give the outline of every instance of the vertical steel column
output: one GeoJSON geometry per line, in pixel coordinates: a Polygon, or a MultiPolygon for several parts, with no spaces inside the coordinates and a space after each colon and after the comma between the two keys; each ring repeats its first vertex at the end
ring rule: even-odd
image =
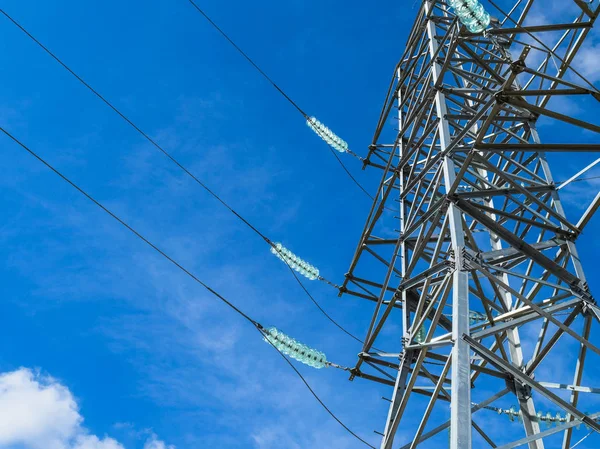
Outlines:
{"type": "MultiPolygon", "coordinates": [[[[401,359],[392,397],[385,428],[381,444],[381,449],[385,449],[391,446],[393,442],[395,434],[392,424],[406,390],[406,385],[410,367],[412,355],[409,358],[405,352],[401,359]]],[[[406,301],[406,289],[401,292],[403,308],[402,313],[402,327],[403,331],[402,342],[404,347],[410,336],[409,330],[410,308],[406,301]]],[[[405,230],[405,207],[404,200],[400,195],[400,201],[399,205],[400,209],[399,218],[401,235],[405,230]]],[[[400,256],[401,272],[404,277],[406,266],[406,245],[403,241],[400,246],[400,256]]],[[[399,157],[402,158],[403,152],[403,145],[401,139],[398,144],[399,157]]],[[[403,121],[402,110],[399,106],[398,120],[401,128],[403,121]]],[[[402,102],[402,93],[400,88],[398,94],[398,105],[400,106],[402,102]]],[[[401,190],[403,185],[403,178],[401,175],[399,179],[401,190]]],[[[397,74],[398,79],[401,79],[401,71],[398,67],[397,74]]]]}
{"type": "MultiPolygon", "coordinates": [[[[450,449],[471,449],[471,393],[470,370],[470,345],[461,337],[469,334],[469,307],[468,272],[464,270],[462,254],[465,244],[461,213],[455,204],[450,204],[448,210],[450,231],[455,260],[455,271],[453,275],[452,328],[453,342],[451,376],[451,396],[450,449]]],[[[450,144],[450,129],[446,118],[447,114],[446,97],[441,91],[437,90],[435,96],[436,112],[439,120],[438,125],[440,144],[440,151],[444,152],[450,144]]],[[[427,31],[429,42],[429,51],[432,67],[432,83],[436,85],[441,75],[441,67],[435,60],[438,49],[435,24],[427,18],[427,31]]],[[[448,155],[443,158],[443,170],[446,193],[455,182],[456,174],[454,162],[448,155]]],[[[427,0],[424,7],[426,15],[431,15],[433,4],[431,0],[427,0]]]]}
{"type": "MultiPolygon", "coordinates": [[[[517,396],[522,413],[521,417],[525,431],[528,436],[534,435],[540,433],[540,429],[539,424],[536,419],[536,409],[532,397],[517,396]]],[[[524,365],[524,359],[519,330],[517,327],[507,330],[507,339],[509,347],[509,356],[512,363],[517,368],[522,369],[524,365]]],[[[504,304],[506,309],[510,310],[514,304],[513,296],[508,292],[500,288],[497,293],[504,304]]],[[[491,246],[493,250],[502,250],[503,246],[502,242],[498,235],[488,230],[491,246]]],[[[529,449],[544,449],[544,445],[543,440],[539,439],[529,442],[529,449]]],[[[494,197],[483,199],[485,205],[493,209],[496,208],[494,197]]],[[[497,275],[498,279],[508,285],[510,284],[508,273],[502,273],[497,275]]],[[[487,170],[478,167],[477,171],[483,179],[489,180],[489,174],[487,170]]],[[[506,82],[520,87],[516,78],[510,77],[506,82]]],[[[485,213],[496,222],[497,216],[493,213],[485,213]]],[[[505,52],[514,60],[508,50],[505,52]]]]}

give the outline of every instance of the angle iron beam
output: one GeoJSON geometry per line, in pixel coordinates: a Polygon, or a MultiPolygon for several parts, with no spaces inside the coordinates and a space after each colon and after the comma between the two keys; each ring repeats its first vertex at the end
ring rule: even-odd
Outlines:
{"type": "Polygon", "coordinates": [[[486,359],[490,363],[496,366],[539,393],[558,406],[577,418],[600,434],[600,425],[596,421],[580,411],[541,385],[530,377],[511,365],[507,363],[495,354],[479,343],[467,335],[463,335],[462,339],[469,343],[474,352],[478,353],[482,357],[486,359]]]}

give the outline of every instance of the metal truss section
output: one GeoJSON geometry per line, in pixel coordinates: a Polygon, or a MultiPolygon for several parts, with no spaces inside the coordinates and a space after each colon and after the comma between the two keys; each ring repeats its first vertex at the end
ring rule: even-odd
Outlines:
{"type": "Polygon", "coordinates": [[[525,445],[531,449],[554,447],[571,448],[578,424],[600,433],[598,385],[584,385],[594,377],[585,371],[599,362],[600,348],[593,342],[600,315],[577,254],[576,242],[600,203],[599,194],[576,223],[567,218],[548,161],[548,152],[600,152],[599,125],[564,113],[556,106],[558,97],[598,106],[600,92],[576,71],[573,64],[600,12],[598,1],[565,0],[564,23],[541,24],[528,18],[539,5],[533,0],[481,1],[493,17],[489,30],[482,34],[468,33],[446,1],[426,0],[421,6],[389,88],[365,165],[382,171],[381,181],[340,294],[372,301],[374,312],[352,375],[393,387],[389,410],[382,432],[381,449],[501,447],[506,449],[525,445]],[[563,141],[541,142],[537,123],[560,123],[568,132],[563,141]],[[382,353],[374,348],[395,344],[397,353],[382,353]],[[403,329],[390,340],[388,329],[403,329]],[[557,415],[540,414],[540,408],[553,410],[557,415]],[[498,435],[498,429],[505,429],[514,421],[512,430],[498,435]],[[566,382],[557,372],[569,374],[566,382]],[[555,425],[546,431],[542,423],[555,425]]]}

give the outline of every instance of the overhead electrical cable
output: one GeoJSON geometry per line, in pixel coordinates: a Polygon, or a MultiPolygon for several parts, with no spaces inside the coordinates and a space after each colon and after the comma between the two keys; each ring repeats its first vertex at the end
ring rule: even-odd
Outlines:
{"type": "Polygon", "coordinates": [[[0,126],[0,131],[76,190],[87,199],[102,210],[160,255],[234,311],[254,326],[271,346],[285,359],[322,407],[350,434],[369,447],[375,448],[349,429],[324,403],[297,369],[284,354],[284,352],[299,360],[298,352],[304,350],[308,352],[309,360],[300,360],[304,363],[310,364],[310,356],[314,353],[318,364],[339,367],[323,360],[325,355],[298,343],[289,350],[284,343],[279,344],[273,337],[273,328],[265,328],[258,322],[245,313],[239,308],[200,279],[190,271],[117,215],[109,209],[69,178],[4,128],[0,126]]]}
{"type": "MultiPolygon", "coordinates": [[[[173,156],[122,112],[111,102],[88,83],[26,29],[18,22],[1,8],[0,12],[42,49],[91,92],[112,110],[154,147],[162,153],[180,169],[227,209],[235,216],[265,241],[270,246],[272,250],[276,248],[276,242],[273,242],[260,231],[203,182],[191,172],[173,156]]],[[[305,293],[323,315],[332,323],[346,334],[358,342],[364,345],[363,341],[354,335],[337,322],[326,312],[309,292],[294,271],[302,272],[303,267],[294,263],[291,259],[286,260],[282,259],[286,264],[305,293]]],[[[339,290],[339,286],[321,276],[315,278],[332,286],[339,290]]]]}
{"type": "Polygon", "coordinates": [[[247,53],[238,46],[228,34],[211,19],[209,15],[192,0],[188,0],[191,5],[241,54],[305,119],[309,127],[326,142],[344,170],[355,184],[372,200],[374,199],[351,174],[343,162],[333,150],[343,153],[347,153],[362,161],[365,160],[349,149],[347,143],[341,139],[327,127],[314,117],[309,116],[282,88],[273,81],[247,53]]]}
{"type": "Polygon", "coordinates": [[[308,117],[308,115],[300,108],[298,104],[291,99],[283,90],[243,51],[226,33],[194,2],[190,0],[190,2],[195,8],[236,50],[270,83],[295,109],[304,117],[308,117]]]}
{"type": "Polygon", "coordinates": [[[282,352],[278,350],[279,353],[290,366],[296,373],[300,378],[311,393],[315,398],[321,405],[344,429],[361,442],[372,449],[376,449],[375,447],[367,442],[355,433],[350,429],[340,420],[337,417],[326,405],[318,396],[300,372],[282,352]]]}

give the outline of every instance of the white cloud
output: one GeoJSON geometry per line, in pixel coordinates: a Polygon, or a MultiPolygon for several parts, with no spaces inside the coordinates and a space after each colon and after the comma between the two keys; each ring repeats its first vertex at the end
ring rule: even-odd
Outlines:
{"type": "Polygon", "coordinates": [[[298,449],[301,447],[291,439],[286,433],[286,429],[279,427],[274,427],[266,426],[251,435],[257,449],[269,449],[277,447],[282,447],[282,442],[286,442],[283,446],[292,449],[298,449]]]}
{"type": "MultiPolygon", "coordinates": [[[[50,377],[41,375],[25,368],[14,371],[0,374],[0,447],[8,447],[17,446],[26,449],[126,449],[117,441],[108,437],[101,438],[90,434],[82,424],[83,420],[76,401],[69,389],[50,377]]],[[[143,449],[175,449],[174,446],[167,446],[153,433],[146,443],[143,449]]]]}
{"type": "Polygon", "coordinates": [[[78,436],[75,442],[72,446],[73,449],[124,449],[122,445],[115,440],[111,438],[107,437],[101,440],[95,435],[86,435],[82,436],[78,436]]]}
{"type": "Polygon", "coordinates": [[[591,43],[587,42],[581,49],[575,63],[576,67],[580,69],[583,75],[591,82],[595,82],[600,80],[600,58],[598,57],[600,50],[600,43],[591,43]]]}
{"type": "Polygon", "coordinates": [[[175,446],[171,445],[166,445],[164,441],[159,440],[155,434],[151,434],[153,435],[145,442],[144,449],[175,449],[175,446]]]}
{"type": "Polygon", "coordinates": [[[0,446],[15,444],[21,444],[31,448],[62,449],[68,446],[64,443],[77,434],[81,426],[82,418],[78,412],[77,404],[69,390],[51,378],[43,378],[26,369],[20,370],[0,375],[0,446]]]}

